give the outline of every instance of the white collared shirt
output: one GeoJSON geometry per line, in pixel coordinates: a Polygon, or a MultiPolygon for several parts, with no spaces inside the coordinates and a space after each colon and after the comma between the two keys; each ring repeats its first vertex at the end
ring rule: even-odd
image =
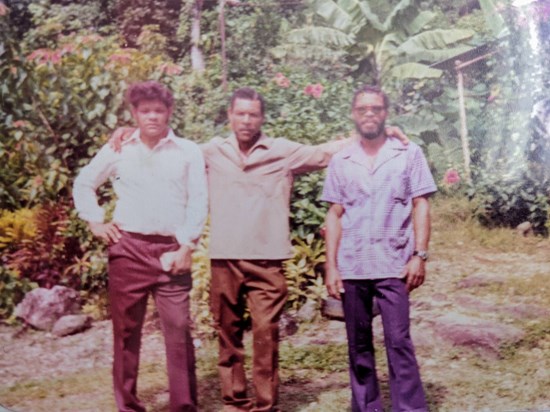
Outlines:
{"type": "Polygon", "coordinates": [[[96,189],[110,178],[117,197],[113,220],[123,230],[136,233],[175,236],[179,244],[193,246],[201,234],[208,212],[207,196],[208,192],[204,160],[199,146],[193,142],[178,137],[170,130],[167,136],[159,141],[152,150],[141,141],[139,129],[122,145],[121,151],[117,153],[108,144],[104,145],[87,166],[82,169],[74,182],[73,195],[75,206],[80,217],[89,222],[104,222],[105,211],[98,203],[96,189]]]}

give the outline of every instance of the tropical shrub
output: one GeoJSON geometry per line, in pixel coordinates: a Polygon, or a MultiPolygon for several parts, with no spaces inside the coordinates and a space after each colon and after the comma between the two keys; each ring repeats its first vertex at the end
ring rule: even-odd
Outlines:
{"type": "Polygon", "coordinates": [[[72,287],[80,288],[81,279],[66,276],[66,269],[73,259],[77,259],[81,254],[80,246],[77,238],[66,236],[66,231],[69,221],[69,210],[66,204],[50,203],[35,209],[34,216],[35,235],[30,239],[22,240],[17,250],[7,253],[4,257],[4,263],[6,267],[15,273],[18,277],[31,280],[42,287],[51,287],[57,284],[62,284],[72,287]]]}
{"type": "Polygon", "coordinates": [[[292,309],[297,310],[308,300],[312,300],[318,302],[326,295],[325,287],[323,281],[325,257],[325,252],[324,241],[321,239],[316,239],[312,233],[304,239],[297,237],[293,237],[293,257],[284,262],[284,268],[287,280],[288,290],[288,297],[287,306],[292,309]]]}
{"type": "Polygon", "coordinates": [[[16,306],[23,298],[26,293],[37,287],[37,284],[19,276],[14,272],[7,268],[3,264],[0,267],[0,319],[7,320],[9,321],[16,306]]]}
{"type": "Polygon", "coordinates": [[[9,250],[14,250],[22,243],[30,240],[36,236],[36,226],[34,220],[35,210],[23,208],[13,212],[9,211],[0,211],[0,250],[4,253],[9,250]]]}

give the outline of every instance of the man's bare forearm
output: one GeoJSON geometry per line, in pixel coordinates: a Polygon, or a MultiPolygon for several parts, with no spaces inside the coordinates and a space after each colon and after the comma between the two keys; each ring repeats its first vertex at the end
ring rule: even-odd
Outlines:
{"type": "Polygon", "coordinates": [[[415,249],[418,250],[427,251],[429,243],[431,230],[430,206],[428,198],[424,196],[413,198],[413,224],[415,240],[415,249]]]}
{"type": "Polygon", "coordinates": [[[325,220],[326,228],[326,235],[325,239],[326,243],[326,252],[327,266],[333,268],[337,268],[337,253],[341,237],[342,228],[341,225],[341,217],[343,213],[343,206],[334,204],[331,207],[328,212],[325,220]]]}

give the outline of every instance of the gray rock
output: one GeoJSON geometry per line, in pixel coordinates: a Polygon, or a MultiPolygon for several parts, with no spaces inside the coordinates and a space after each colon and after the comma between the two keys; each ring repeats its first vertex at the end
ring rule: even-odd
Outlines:
{"type": "Polygon", "coordinates": [[[509,305],[505,305],[487,302],[471,296],[458,296],[455,301],[462,307],[467,309],[485,313],[496,313],[506,315],[516,319],[533,319],[542,318],[550,316],[550,310],[543,307],[532,304],[527,304],[521,303],[509,305]]]}
{"type": "Polygon", "coordinates": [[[281,338],[294,335],[298,330],[298,324],[294,317],[287,313],[283,313],[279,322],[279,334],[281,338]]]}
{"type": "Polygon", "coordinates": [[[92,321],[91,317],[86,315],[66,315],[57,320],[53,327],[52,332],[55,336],[61,337],[81,332],[91,327],[92,321]]]}
{"type": "Polygon", "coordinates": [[[316,301],[308,299],[304,304],[298,311],[296,315],[298,321],[303,322],[311,322],[317,318],[318,312],[318,305],[316,301]]]}
{"type": "Polygon", "coordinates": [[[324,316],[330,319],[339,320],[344,321],[344,314],[343,310],[342,301],[336,299],[332,297],[328,297],[322,301],[321,311],[324,316]]]}
{"type": "MultiPolygon", "coordinates": [[[[322,301],[322,305],[321,310],[322,314],[329,319],[344,321],[344,313],[342,303],[343,302],[332,297],[328,297],[322,301]]],[[[379,306],[375,297],[373,300],[373,317],[377,317],[380,313],[379,306]]]]}
{"type": "Polygon", "coordinates": [[[466,288],[477,287],[488,286],[492,284],[503,283],[503,279],[498,278],[493,276],[489,276],[480,274],[475,274],[467,277],[459,281],[457,285],[460,288],[466,288]]]}
{"type": "Polygon", "coordinates": [[[522,330],[513,326],[487,320],[462,315],[455,313],[451,313],[435,319],[435,332],[443,339],[455,345],[469,347],[473,348],[479,352],[492,358],[498,357],[499,351],[503,344],[512,344],[517,342],[525,336],[525,332],[522,330]]]}
{"type": "Polygon", "coordinates": [[[533,234],[532,225],[530,222],[527,221],[520,224],[516,227],[517,233],[521,236],[526,237],[532,234],[533,234]]]}
{"type": "Polygon", "coordinates": [[[15,316],[22,319],[33,327],[43,330],[50,330],[58,319],[66,315],[78,313],[80,309],[80,296],[77,291],[63,286],[54,286],[52,289],[40,288],[35,289],[25,295],[24,299],[17,305],[14,312],[15,316]]]}

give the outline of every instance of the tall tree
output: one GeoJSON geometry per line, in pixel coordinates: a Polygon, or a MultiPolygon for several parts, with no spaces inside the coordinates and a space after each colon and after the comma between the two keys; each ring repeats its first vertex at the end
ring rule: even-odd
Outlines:
{"type": "Polygon", "coordinates": [[[203,0],[195,0],[192,5],[191,22],[191,49],[190,53],[192,69],[198,72],[203,72],[205,68],[204,56],[200,47],[201,28],[201,19],[203,3],[203,0]]]}

